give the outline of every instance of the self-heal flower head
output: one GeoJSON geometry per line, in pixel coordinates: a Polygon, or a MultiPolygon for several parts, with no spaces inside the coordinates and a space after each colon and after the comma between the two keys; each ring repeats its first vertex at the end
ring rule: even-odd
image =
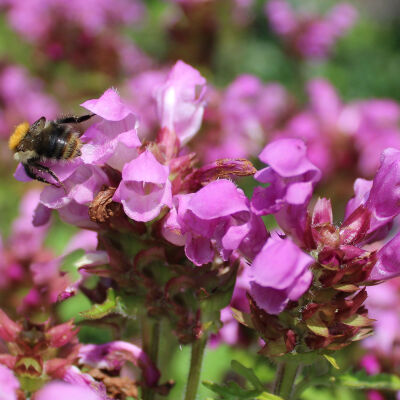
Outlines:
{"type": "Polygon", "coordinates": [[[296,301],[306,292],[310,285],[312,280],[312,274],[309,268],[314,262],[313,258],[299,249],[289,238],[283,239],[275,236],[270,238],[256,257],[253,262],[249,271],[250,293],[259,307],[271,314],[278,314],[283,311],[290,300],[296,301]]]}
{"type": "Polygon", "coordinates": [[[158,89],[156,93],[157,107],[161,128],[166,128],[174,132],[179,139],[182,145],[186,144],[197,132],[200,128],[204,111],[204,98],[206,87],[206,81],[197,70],[182,61],[178,61],[172,69],[165,84],[158,89]]]}
{"type": "Polygon", "coordinates": [[[357,16],[357,12],[350,4],[344,3],[339,4],[332,8],[326,16],[316,15],[303,15],[299,12],[295,11],[286,0],[271,0],[266,3],[265,9],[266,15],[271,25],[272,29],[286,41],[292,51],[305,58],[322,59],[326,57],[337,40],[339,38],[344,35],[349,28],[353,25],[357,16]]]}
{"type": "Polygon", "coordinates": [[[116,0],[111,2],[107,0],[89,0],[85,1],[73,0],[67,2],[60,0],[8,0],[5,14],[8,22],[14,30],[30,42],[38,53],[56,61],[64,59],[82,69],[90,69],[115,75],[123,70],[131,71],[134,66],[138,68],[143,61],[143,57],[135,47],[126,41],[120,33],[121,26],[137,23],[143,16],[145,10],[141,0],[116,0]],[[126,58],[131,58],[130,66],[125,65],[126,58]],[[108,54],[102,58],[101,54],[108,54]]]}
{"type": "Polygon", "coordinates": [[[113,200],[122,203],[126,214],[135,221],[149,221],[157,217],[164,206],[172,207],[172,200],[171,183],[168,178],[169,174],[169,167],[160,164],[149,150],[145,150],[141,155],[124,166],[122,173],[122,180],[114,195],[113,200]]]}
{"type": "Polygon", "coordinates": [[[17,396],[16,391],[20,386],[19,382],[11,370],[4,366],[0,364],[0,400],[17,400],[17,396]]]}
{"type": "Polygon", "coordinates": [[[298,139],[281,139],[273,142],[266,146],[258,158],[270,166],[257,172],[255,178],[258,182],[271,184],[266,188],[256,187],[251,203],[252,209],[256,215],[274,214],[281,228],[292,233],[299,239],[305,227],[305,223],[307,206],[311,198],[315,186],[321,176],[320,170],[313,164],[309,160],[306,155],[307,150],[303,141],[298,139]]]}

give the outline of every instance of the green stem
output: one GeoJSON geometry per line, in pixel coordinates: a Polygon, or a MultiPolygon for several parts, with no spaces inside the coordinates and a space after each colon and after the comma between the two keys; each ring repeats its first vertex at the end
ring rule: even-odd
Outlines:
{"type": "Polygon", "coordinates": [[[280,363],[278,366],[274,388],[274,394],[277,394],[285,400],[291,400],[293,392],[295,381],[298,373],[300,369],[300,364],[293,362],[288,362],[284,363],[280,363]]]}
{"type": "MultiPolygon", "coordinates": [[[[160,322],[150,319],[145,315],[142,318],[142,345],[143,349],[156,366],[157,365],[158,357],[159,344],[160,332],[160,322]]],[[[150,388],[143,387],[142,392],[142,396],[143,400],[153,400],[155,395],[155,391],[150,388]]]]}
{"type": "Polygon", "coordinates": [[[192,343],[191,356],[190,366],[185,397],[185,400],[195,400],[199,384],[203,357],[207,342],[207,335],[202,335],[204,336],[192,343]]]}

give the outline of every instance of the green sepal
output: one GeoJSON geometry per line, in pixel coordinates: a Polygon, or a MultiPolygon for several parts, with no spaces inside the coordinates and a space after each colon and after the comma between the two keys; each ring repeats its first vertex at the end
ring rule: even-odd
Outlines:
{"type": "Polygon", "coordinates": [[[232,307],[231,308],[232,314],[235,319],[240,323],[250,328],[254,329],[254,325],[251,319],[251,314],[243,312],[239,310],[232,307]]]}
{"type": "Polygon", "coordinates": [[[366,327],[371,325],[376,321],[374,320],[362,315],[355,314],[349,318],[343,321],[342,322],[347,325],[355,327],[366,327]]]}
{"type": "Polygon", "coordinates": [[[319,336],[325,337],[329,337],[329,332],[328,328],[322,320],[319,314],[319,312],[314,313],[309,319],[306,320],[306,324],[308,328],[309,329],[314,333],[319,336]]]}

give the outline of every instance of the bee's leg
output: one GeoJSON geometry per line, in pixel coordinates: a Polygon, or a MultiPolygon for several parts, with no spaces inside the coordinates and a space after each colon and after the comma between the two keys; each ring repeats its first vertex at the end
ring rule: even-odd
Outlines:
{"type": "Polygon", "coordinates": [[[57,176],[51,169],[36,162],[31,162],[29,165],[25,164],[24,167],[25,167],[25,171],[27,171],[27,168],[31,170],[33,176],[34,174],[34,179],[35,179],[42,182],[50,184],[57,187],[62,187],[66,193],[66,190],[64,185],[59,179],[57,176]],[[46,180],[42,177],[34,173],[31,168],[34,167],[37,171],[47,173],[57,181],[58,185],[55,184],[46,180]]]}
{"type": "Polygon", "coordinates": [[[61,124],[78,124],[88,120],[97,114],[86,114],[88,115],[76,116],[69,116],[57,119],[56,122],[56,123],[61,124]]]}
{"type": "Polygon", "coordinates": [[[30,164],[23,164],[26,175],[32,179],[45,183],[50,184],[52,184],[40,176],[35,173],[30,164]]]}

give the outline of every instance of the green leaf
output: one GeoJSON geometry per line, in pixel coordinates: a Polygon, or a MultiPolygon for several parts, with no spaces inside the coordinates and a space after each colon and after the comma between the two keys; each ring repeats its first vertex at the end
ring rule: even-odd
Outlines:
{"type": "Polygon", "coordinates": [[[387,374],[383,374],[369,375],[364,371],[358,371],[354,373],[348,373],[337,377],[339,383],[345,386],[355,389],[366,389],[387,390],[396,391],[400,390],[400,377],[395,375],[387,374]]]}
{"type": "Polygon", "coordinates": [[[244,377],[252,384],[255,389],[263,390],[264,388],[262,384],[255,374],[253,370],[253,369],[245,367],[244,365],[235,360],[232,360],[231,365],[232,369],[244,377]]]}
{"type": "Polygon", "coordinates": [[[340,368],[335,358],[332,356],[325,354],[323,355],[330,364],[336,369],[340,369],[340,368]]]}

